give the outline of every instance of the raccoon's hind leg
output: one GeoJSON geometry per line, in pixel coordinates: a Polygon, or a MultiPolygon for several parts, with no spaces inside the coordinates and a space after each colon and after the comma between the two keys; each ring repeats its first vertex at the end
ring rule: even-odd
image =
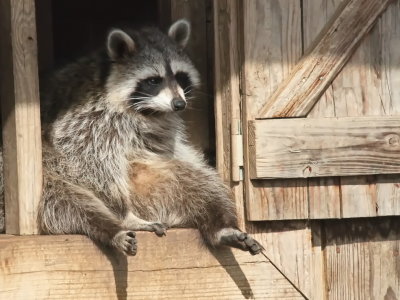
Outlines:
{"type": "Polygon", "coordinates": [[[209,196],[210,201],[205,202],[204,211],[208,211],[208,213],[199,215],[196,224],[206,243],[213,247],[223,245],[240,249],[244,251],[249,251],[252,255],[259,254],[263,248],[259,243],[248,234],[238,229],[236,210],[233,205],[229,205],[234,202],[232,202],[228,193],[224,193],[221,188],[218,193],[215,193],[215,197],[211,199],[212,190],[209,190],[210,194],[209,196]]]}
{"type": "Polygon", "coordinates": [[[90,238],[103,244],[109,245],[128,255],[135,255],[137,250],[137,244],[135,236],[135,232],[126,229],[118,218],[102,201],[89,191],[83,188],[58,179],[46,178],[42,200],[39,207],[38,218],[39,226],[41,233],[52,234],[84,234],[90,237],[90,238]]]}
{"type": "Polygon", "coordinates": [[[179,177],[177,181],[181,187],[183,203],[180,205],[186,208],[187,216],[189,216],[188,225],[193,225],[198,228],[204,239],[207,244],[212,247],[223,245],[238,248],[242,250],[247,251],[254,255],[261,252],[262,246],[248,234],[238,229],[237,212],[229,190],[223,183],[215,171],[205,166],[201,168],[182,163],[177,163],[175,174],[179,177]]]}
{"type": "Polygon", "coordinates": [[[253,255],[258,254],[262,251],[263,247],[254,239],[246,233],[234,228],[224,228],[217,232],[216,239],[219,244],[237,248],[245,251],[249,251],[253,255]]]}

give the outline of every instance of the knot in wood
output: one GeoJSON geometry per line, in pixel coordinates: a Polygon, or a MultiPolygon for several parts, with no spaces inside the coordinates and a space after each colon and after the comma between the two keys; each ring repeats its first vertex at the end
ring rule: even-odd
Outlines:
{"type": "Polygon", "coordinates": [[[391,146],[399,146],[400,144],[400,136],[396,134],[390,134],[386,136],[386,139],[390,147],[391,146]]]}
{"type": "Polygon", "coordinates": [[[310,177],[312,172],[312,167],[309,165],[307,165],[303,170],[303,177],[310,177]]]}

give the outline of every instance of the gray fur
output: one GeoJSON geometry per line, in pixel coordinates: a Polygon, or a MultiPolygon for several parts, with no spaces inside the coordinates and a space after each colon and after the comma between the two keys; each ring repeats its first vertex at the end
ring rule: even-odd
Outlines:
{"type": "MultiPolygon", "coordinates": [[[[54,74],[47,89],[42,93],[44,186],[42,200],[39,207],[38,224],[41,232],[47,234],[59,234],[74,233],[85,234],[93,239],[112,246],[129,255],[136,254],[136,243],[133,231],[144,230],[163,235],[168,227],[191,227],[199,229],[206,244],[213,247],[224,244],[247,250],[253,254],[260,253],[261,246],[238,230],[235,206],[228,189],[222,182],[216,172],[205,163],[200,153],[187,143],[184,125],[179,115],[166,103],[176,96],[188,101],[188,93],[179,87],[173,75],[177,72],[186,72],[192,85],[197,86],[199,75],[189,59],[181,50],[182,42],[178,46],[174,40],[155,29],[147,28],[140,31],[127,32],[133,41],[134,51],[118,52],[112,50],[114,45],[107,44],[107,50],[100,51],[60,70],[54,74]],[[140,82],[150,76],[164,77],[163,99],[160,95],[145,96],[132,106],[131,96],[140,87],[140,82]],[[142,108],[151,109],[151,113],[143,113],[142,108]]],[[[118,31],[119,36],[127,37],[118,31]]]]}

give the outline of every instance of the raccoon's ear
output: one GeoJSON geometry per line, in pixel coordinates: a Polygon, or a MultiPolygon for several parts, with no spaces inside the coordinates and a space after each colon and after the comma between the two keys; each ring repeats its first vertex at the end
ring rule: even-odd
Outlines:
{"type": "Polygon", "coordinates": [[[135,43],[133,39],[129,35],[123,31],[119,29],[114,29],[109,32],[107,39],[107,49],[109,57],[114,60],[131,55],[135,52],[135,43]]]}
{"type": "Polygon", "coordinates": [[[168,36],[176,42],[180,47],[184,48],[187,44],[188,41],[190,37],[191,29],[190,23],[186,20],[184,19],[180,19],[171,25],[168,31],[168,36]]]}

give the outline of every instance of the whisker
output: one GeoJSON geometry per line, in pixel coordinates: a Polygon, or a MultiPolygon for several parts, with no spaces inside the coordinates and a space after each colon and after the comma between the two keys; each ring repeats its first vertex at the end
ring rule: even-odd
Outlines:
{"type": "Polygon", "coordinates": [[[148,97],[152,97],[155,95],[153,95],[139,91],[135,92],[137,93],[148,97]]]}
{"type": "Polygon", "coordinates": [[[186,87],[185,87],[184,91],[190,88],[198,86],[194,84],[193,84],[191,85],[190,85],[186,87]]]}
{"type": "Polygon", "coordinates": [[[150,97],[137,97],[133,98],[129,98],[126,100],[139,100],[150,99],[150,97]]]}

